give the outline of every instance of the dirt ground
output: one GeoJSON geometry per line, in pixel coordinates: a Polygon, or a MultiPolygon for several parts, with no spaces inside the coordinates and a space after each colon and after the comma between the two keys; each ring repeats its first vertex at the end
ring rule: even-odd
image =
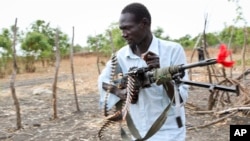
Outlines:
{"type": "MultiPolygon", "coordinates": [[[[102,126],[104,117],[101,110],[98,105],[99,95],[97,89],[97,80],[98,74],[96,62],[96,56],[87,55],[85,56],[78,56],[74,58],[74,65],[78,100],[81,112],[76,112],[76,107],[73,89],[71,72],[69,60],[66,59],[61,61],[59,72],[59,77],[57,85],[57,99],[58,119],[54,120],[52,118],[53,113],[52,108],[52,85],[54,77],[54,68],[50,67],[42,68],[41,64],[37,64],[37,69],[36,73],[26,73],[18,74],[16,80],[16,93],[20,102],[22,122],[23,128],[20,130],[16,130],[16,118],[15,109],[11,95],[9,85],[9,75],[0,80],[0,140],[3,141],[98,141],[97,134],[101,126],[102,126]]],[[[218,118],[213,114],[198,114],[194,112],[198,109],[196,108],[206,109],[209,93],[208,89],[204,88],[193,87],[190,91],[187,106],[186,104],[187,128],[187,141],[229,141],[229,130],[231,124],[250,124],[249,117],[239,113],[209,126],[198,128],[198,126],[206,124],[218,118]]],[[[105,131],[104,140],[108,141],[112,140],[116,141],[120,140],[119,129],[119,124],[115,124],[105,131]]],[[[205,70],[201,68],[195,72],[194,81],[200,81],[204,74],[205,70]]],[[[107,60],[101,59],[105,62],[107,60]]],[[[124,123],[123,126],[126,128],[124,123]]]]}

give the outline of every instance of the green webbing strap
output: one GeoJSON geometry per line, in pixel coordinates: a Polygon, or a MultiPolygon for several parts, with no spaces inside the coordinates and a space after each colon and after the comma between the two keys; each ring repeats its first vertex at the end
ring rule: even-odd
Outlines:
{"type": "MultiPolygon", "coordinates": [[[[141,138],[141,137],[136,127],[135,126],[133,121],[129,113],[128,111],[126,118],[127,124],[127,125],[130,131],[130,133],[137,139],[134,141],[144,141],[146,140],[155,134],[162,126],[165,122],[167,118],[168,112],[170,109],[172,103],[174,99],[173,97],[171,101],[169,104],[164,110],[160,116],[158,117],[149,130],[145,136],[146,137],[141,138]]],[[[127,139],[122,136],[123,141],[128,141],[127,139]]]]}
{"type": "Polygon", "coordinates": [[[126,134],[125,130],[121,127],[120,129],[122,141],[131,141],[131,138],[126,134]]]}
{"type": "Polygon", "coordinates": [[[133,121],[128,111],[126,118],[127,125],[130,131],[130,132],[133,136],[134,137],[137,139],[141,139],[141,138],[140,134],[135,126],[133,121]]]}

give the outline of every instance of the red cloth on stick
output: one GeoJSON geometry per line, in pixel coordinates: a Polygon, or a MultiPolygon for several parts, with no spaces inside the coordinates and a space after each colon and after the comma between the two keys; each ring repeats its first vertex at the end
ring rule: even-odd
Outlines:
{"type": "Polygon", "coordinates": [[[220,47],[220,48],[217,58],[217,63],[219,63],[223,65],[225,67],[232,67],[234,65],[234,61],[226,61],[226,57],[228,57],[231,53],[228,49],[227,51],[227,46],[225,44],[221,44],[220,47]]]}

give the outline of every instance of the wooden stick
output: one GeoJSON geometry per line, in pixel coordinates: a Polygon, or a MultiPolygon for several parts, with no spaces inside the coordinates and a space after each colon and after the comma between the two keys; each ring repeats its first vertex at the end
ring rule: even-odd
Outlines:
{"type": "Polygon", "coordinates": [[[53,119],[57,119],[58,118],[57,111],[57,81],[58,75],[60,64],[60,57],[59,42],[59,32],[57,28],[55,37],[56,53],[56,62],[55,71],[55,75],[53,85],[52,87],[53,91],[53,97],[52,101],[53,107],[53,119]]]}
{"type": "Polygon", "coordinates": [[[17,70],[16,55],[16,51],[15,47],[16,43],[17,22],[17,18],[16,17],[14,28],[14,37],[12,46],[13,52],[12,50],[13,64],[13,71],[11,76],[10,85],[12,95],[14,103],[16,109],[16,113],[17,121],[16,120],[17,129],[21,129],[22,126],[21,121],[20,105],[18,99],[16,95],[15,85],[15,81],[17,70]]]}
{"type": "Polygon", "coordinates": [[[81,111],[80,110],[78,102],[78,99],[76,91],[75,77],[74,72],[74,68],[73,57],[74,59],[73,53],[74,39],[74,26],[72,30],[73,34],[72,32],[73,36],[72,34],[72,42],[70,48],[71,49],[70,56],[71,67],[72,79],[73,87],[74,91],[74,95],[75,99],[77,112],[81,111]]]}
{"type": "Polygon", "coordinates": [[[234,107],[236,108],[232,108],[225,110],[217,112],[216,114],[220,114],[218,115],[222,114],[229,113],[233,111],[238,111],[245,110],[249,110],[250,112],[250,107],[234,107]]]}
{"type": "Polygon", "coordinates": [[[217,119],[213,121],[206,124],[201,125],[199,126],[187,128],[189,130],[191,130],[199,128],[203,128],[211,125],[219,122],[222,120],[223,120],[237,113],[237,111],[234,112],[223,117],[217,119]]]}

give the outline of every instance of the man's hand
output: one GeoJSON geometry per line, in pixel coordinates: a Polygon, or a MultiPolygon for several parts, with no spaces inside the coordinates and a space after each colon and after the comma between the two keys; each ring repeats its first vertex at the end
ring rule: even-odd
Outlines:
{"type": "Polygon", "coordinates": [[[159,56],[154,53],[150,51],[147,52],[143,54],[141,55],[143,56],[141,56],[144,61],[145,59],[145,61],[147,64],[150,70],[151,69],[156,68],[160,68],[159,56]]]}
{"type": "MultiPolygon", "coordinates": [[[[110,90],[109,92],[117,96],[122,100],[126,100],[127,96],[127,89],[125,88],[121,89],[120,90],[117,86],[113,85],[103,82],[102,88],[106,91],[110,90]]],[[[131,103],[134,104],[138,101],[139,87],[138,89],[136,88],[131,92],[134,93],[134,96],[131,97],[131,103]]]]}
{"type": "Polygon", "coordinates": [[[102,84],[102,88],[106,91],[111,90],[109,92],[117,96],[122,100],[126,100],[126,92],[127,94],[126,88],[124,89],[120,89],[116,87],[118,86],[113,85],[103,82],[102,84]]]}

